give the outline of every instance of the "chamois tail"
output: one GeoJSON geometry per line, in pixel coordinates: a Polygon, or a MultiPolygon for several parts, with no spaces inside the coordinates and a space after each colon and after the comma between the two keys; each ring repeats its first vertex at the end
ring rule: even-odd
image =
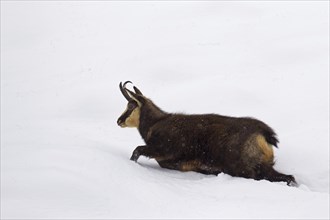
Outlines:
{"type": "Polygon", "coordinates": [[[277,149],[278,147],[278,145],[279,141],[275,132],[272,128],[267,125],[263,123],[258,126],[260,126],[259,129],[261,129],[261,133],[264,137],[268,144],[270,144],[276,147],[277,149]]]}

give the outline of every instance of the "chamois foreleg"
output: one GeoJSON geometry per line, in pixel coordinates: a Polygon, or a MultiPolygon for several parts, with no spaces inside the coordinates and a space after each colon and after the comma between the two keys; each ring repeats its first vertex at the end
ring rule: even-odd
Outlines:
{"type": "Polygon", "coordinates": [[[129,159],[137,162],[138,158],[142,155],[143,156],[145,156],[149,158],[154,158],[159,157],[161,156],[159,152],[154,148],[147,145],[142,145],[142,146],[135,147],[137,148],[133,151],[131,158],[129,159]]]}

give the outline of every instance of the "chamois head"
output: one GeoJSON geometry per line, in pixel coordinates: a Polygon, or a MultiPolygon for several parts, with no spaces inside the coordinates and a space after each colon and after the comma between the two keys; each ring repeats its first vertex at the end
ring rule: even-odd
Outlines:
{"type": "Polygon", "coordinates": [[[131,83],[133,83],[130,81],[126,81],[122,86],[122,83],[119,84],[120,89],[123,95],[127,100],[128,102],[127,107],[126,109],[118,119],[117,124],[122,127],[139,127],[140,119],[140,109],[145,100],[145,98],[139,89],[134,86],[133,87],[135,93],[130,90],[126,88],[126,84],[131,83]]]}

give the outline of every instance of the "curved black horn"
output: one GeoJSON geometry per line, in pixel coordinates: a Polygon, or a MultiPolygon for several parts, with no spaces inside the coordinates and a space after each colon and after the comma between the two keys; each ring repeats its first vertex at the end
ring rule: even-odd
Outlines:
{"type": "Polygon", "coordinates": [[[128,94],[126,90],[126,84],[129,83],[133,83],[131,81],[127,81],[122,85],[121,81],[119,85],[121,91],[124,96],[128,101],[132,100],[132,99],[128,94]]]}

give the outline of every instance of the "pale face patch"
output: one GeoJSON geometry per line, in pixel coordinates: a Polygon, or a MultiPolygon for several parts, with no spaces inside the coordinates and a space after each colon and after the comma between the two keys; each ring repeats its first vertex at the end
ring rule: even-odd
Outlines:
{"type": "Polygon", "coordinates": [[[119,118],[117,122],[120,127],[139,127],[140,115],[140,107],[138,103],[136,101],[132,100],[127,104],[127,108],[126,109],[119,118]]]}
{"type": "Polygon", "coordinates": [[[140,117],[140,107],[136,107],[126,119],[125,122],[126,127],[134,127],[138,128],[139,127],[140,117]]]}

